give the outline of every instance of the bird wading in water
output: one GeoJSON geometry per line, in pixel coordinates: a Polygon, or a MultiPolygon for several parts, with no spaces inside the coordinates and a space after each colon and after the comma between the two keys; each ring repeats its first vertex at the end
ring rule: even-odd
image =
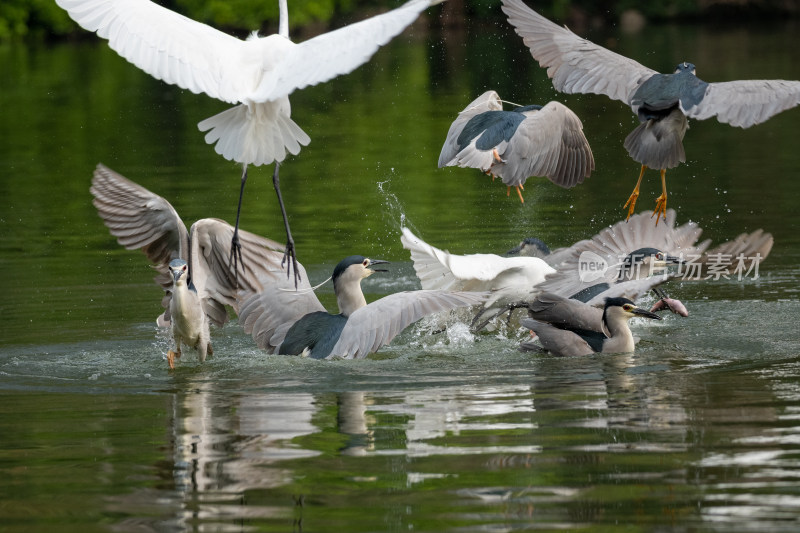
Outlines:
{"type": "Polygon", "coordinates": [[[141,249],[159,273],[154,280],[165,292],[162,302],[165,312],[156,319],[159,326],[171,328],[176,345],[174,351],[170,349],[167,358],[170,368],[174,368],[174,360],[180,357],[182,343],[197,349],[201,363],[212,350],[209,337],[209,324],[224,325],[228,320],[227,306],[238,312],[237,291],[245,289],[255,294],[263,289],[258,278],[268,276],[275,267],[269,263],[276,255],[280,256],[282,247],[279,243],[242,230],[240,236],[243,255],[252,266],[239,278],[227,258],[229,244],[235,228],[220,219],[207,218],[196,221],[188,231],[175,209],[168,201],[99,163],[95,170],[90,190],[94,198],[93,203],[105,225],[122,246],[129,250],[141,249]]]}
{"type": "MultiPolygon", "coordinates": [[[[565,298],[548,293],[544,293],[531,303],[529,309],[529,317],[521,320],[522,325],[532,330],[538,337],[543,349],[559,356],[572,356],[591,355],[595,353],[629,353],[635,350],[635,341],[628,323],[631,318],[639,317],[660,320],[660,316],[636,306],[633,301],[626,298],[607,298],[602,309],[571,299],[565,298]]],[[[528,342],[522,344],[522,349],[530,349],[532,345],[528,342]]]]}

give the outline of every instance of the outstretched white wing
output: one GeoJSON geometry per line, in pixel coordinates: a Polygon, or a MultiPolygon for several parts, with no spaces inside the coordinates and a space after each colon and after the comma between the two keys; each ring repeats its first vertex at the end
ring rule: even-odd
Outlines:
{"type": "Polygon", "coordinates": [[[127,60],[154,77],[196,93],[202,92],[212,97],[231,103],[240,101],[241,96],[236,89],[236,82],[225,77],[235,75],[245,80],[257,74],[257,68],[244,68],[245,42],[158,5],[148,0],[56,0],[57,4],[68,12],[71,18],[88,31],[96,32],[98,36],[108,40],[110,47],[127,60]]]}
{"type": "Polygon", "coordinates": [[[275,68],[273,81],[265,80],[254,94],[253,98],[257,100],[272,100],[290,94],[295,90],[327,81],[337,76],[348,73],[365,63],[384,45],[415,21],[421,12],[439,1],[421,0],[412,0],[390,11],[312,38],[288,49],[275,68]]]}

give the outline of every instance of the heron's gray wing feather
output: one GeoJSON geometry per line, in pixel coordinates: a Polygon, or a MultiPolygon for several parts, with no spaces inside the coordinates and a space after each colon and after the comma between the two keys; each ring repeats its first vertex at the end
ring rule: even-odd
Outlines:
{"type": "Polygon", "coordinates": [[[698,257],[695,265],[687,265],[684,270],[685,274],[684,279],[690,281],[704,280],[717,275],[739,275],[744,276],[748,274],[755,265],[768,257],[774,243],[773,235],[758,228],[755,232],[741,234],[734,239],[717,246],[698,257]]]}
{"type": "Polygon", "coordinates": [[[212,97],[233,103],[246,96],[237,89],[240,85],[225,75],[242,76],[246,83],[252,72],[234,68],[246,54],[244,42],[199,22],[190,19],[163,7],[154,2],[143,0],[57,0],[57,4],[68,12],[71,18],[88,31],[96,32],[99,37],[107,39],[110,47],[127,60],[154,77],[196,93],[203,92],[212,97]]]}
{"type": "Polygon", "coordinates": [[[651,247],[679,257],[699,257],[708,245],[708,241],[696,244],[702,231],[694,221],[677,226],[675,210],[668,209],[664,220],[657,225],[652,222],[652,212],[647,211],[632,215],[628,222],[622,221],[602,230],[590,239],[578,242],[560,254],[560,260],[555,273],[549,275],[539,287],[544,290],[568,297],[599,283],[614,284],[619,277],[621,262],[627,255],[640,248],[651,247]],[[581,269],[582,256],[587,260],[605,264],[607,268],[595,276],[587,275],[587,271],[581,269]]]}
{"type": "Polygon", "coordinates": [[[294,276],[287,278],[285,269],[280,266],[283,254],[274,257],[267,268],[268,272],[259,278],[262,288],[260,292],[241,291],[239,295],[239,322],[246,333],[251,334],[257,345],[271,353],[276,353],[291,326],[308,313],[326,310],[312,290],[304,267],[298,263],[298,270],[301,278],[295,290],[294,276]]]}
{"type": "Polygon", "coordinates": [[[207,218],[195,222],[190,229],[191,243],[190,269],[192,280],[209,318],[217,325],[223,325],[228,318],[225,306],[230,306],[238,313],[238,293],[242,291],[256,293],[262,290],[261,279],[268,279],[273,270],[280,268],[284,246],[276,242],[240,229],[238,234],[242,255],[242,262],[239,266],[238,278],[230,257],[231,243],[234,232],[233,226],[220,219],[207,218]]]}
{"type": "Polygon", "coordinates": [[[703,98],[698,104],[682,111],[690,118],[705,119],[715,116],[721,122],[744,128],[763,122],[780,112],[800,104],[800,81],[772,80],[742,80],[709,84],[703,98]]]}
{"type": "Polygon", "coordinates": [[[93,203],[103,221],[113,236],[117,237],[118,243],[128,249],[141,249],[150,261],[155,264],[161,275],[156,278],[157,282],[166,289],[172,287],[172,277],[167,275],[167,266],[172,259],[181,258],[188,261],[188,233],[184,224],[176,211],[168,201],[101,164],[97,164],[90,189],[94,197],[93,203]]]}
{"type": "Polygon", "coordinates": [[[420,290],[397,293],[386,296],[359,309],[350,316],[329,357],[362,358],[377,351],[380,347],[389,343],[398,334],[411,324],[424,317],[431,314],[463,307],[481,304],[487,297],[487,293],[471,292],[457,292],[420,290]]]}
{"type": "Polygon", "coordinates": [[[586,93],[603,94],[628,104],[633,93],[646,80],[657,72],[644,66],[633,60],[622,56],[582,38],[565,28],[557,25],[529,8],[520,0],[503,0],[502,8],[511,24],[529,48],[532,55],[547,72],[557,90],[567,93],[586,93]]]}
{"type": "Polygon", "coordinates": [[[581,121],[574,112],[562,104],[552,101],[539,110],[524,112],[525,117],[503,151],[498,150],[505,163],[495,163],[492,170],[495,174],[502,177],[504,184],[511,186],[523,185],[529,176],[545,176],[558,185],[567,188],[580,184],[589,176],[594,168],[594,158],[588,142],[583,133],[581,121]]]}
{"type": "Polygon", "coordinates": [[[268,80],[255,91],[258,98],[273,100],[289,94],[297,89],[321,83],[343,74],[349,73],[370,59],[379,49],[416,20],[420,13],[434,3],[428,0],[412,0],[395,9],[323,34],[303,42],[285,51],[287,55],[275,66],[274,80],[268,80]]]}
{"type": "Polygon", "coordinates": [[[555,355],[564,356],[579,356],[592,355],[594,352],[587,342],[578,335],[570,331],[561,329],[544,322],[528,318],[525,318],[520,321],[521,325],[528,328],[536,333],[543,348],[555,355]]]}
{"type": "Polygon", "coordinates": [[[536,320],[553,324],[563,327],[569,327],[600,332],[602,331],[602,309],[549,292],[542,292],[528,305],[529,316],[536,320]]]}
{"type": "Polygon", "coordinates": [[[603,308],[605,304],[605,299],[620,297],[629,299],[635,301],[646,295],[655,287],[674,277],[668,273],[641,279],[628,280],[613,284],[605,291],[595,296],[586,302],[587,305],[599,308],[603,308]]]}
{"type": "Polygon", "coordinates": [[[549,265],[557,269],[563,263],[573,257],[575,248],[585,244],[589,240],[581,240],[569,247],[564,247],[554,250],[548,255],[544,259],[549,265]]]}
{"type": "MultiPolygon", "coordinates": [[[[451,125],[448,131],[445,142],[439,156],[438,167],[453,166],[458,164],[456,158],[460,151],[459,146],[458,139],[468,121],[475,116],[486,111],[497,111],[502,110],[502,103],[498,94],[495,91],[491,90],[486,92],[468,104],[464,110],[460,112],[458,116],[451,125]]],[[[483,163],[478,165],[472,164],[461,166],[468,166],[476,168],[489,168],[483,163]]],[[[491,153],[487,157],[492,158],[491,153]]]]}
{"type": "Polygon", "coordinates": [[[707,261],[708,256],[717,255],[726,255],[736,257],[741,254],[745,257],[755,257],[757,254],[762,260],[767,258],[771,250],[774,243],[774,239],[772,235],[761,228],[750,233],[742,233],[731,241],[721,244],[706,252],[705,256],[707,261]]]}

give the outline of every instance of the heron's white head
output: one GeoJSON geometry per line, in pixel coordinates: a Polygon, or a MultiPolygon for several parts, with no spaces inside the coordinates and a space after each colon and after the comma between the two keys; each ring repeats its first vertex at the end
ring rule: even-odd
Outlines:
{"type": "Polygon", "coordinates": [[[169,264],[169,271],[173,278],[174,285],[187,284],[188,282],[189,274],[188,267],[188,263],[182,259],[173,259],[169,264]]]}
{"type": "Polygon", "coordinates": [[[336,296],[340,311],[343,315],[348,316],[353,312],[366,304],[360,285],[361,280],[377,272],[383,272],[387,270],[370,268],[374,265],[385,264],[389,261],[371,259],[359,255],[355,255],[343,259],[335,268],[332,277],[336,296]]]}

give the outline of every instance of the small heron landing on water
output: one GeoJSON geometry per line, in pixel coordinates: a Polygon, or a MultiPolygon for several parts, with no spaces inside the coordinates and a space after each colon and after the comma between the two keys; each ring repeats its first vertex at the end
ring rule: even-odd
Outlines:
{"type": "Polygon", "coordinates": [[[308,356],[319,359],[338,357],[349,359],[366,357],[388,343],[406,327],[429,314],[481,304],[486,297],[486,293],[433,290],[410,291],[392,294],[367,304],[360,285],[362,279],[386,270],[371,268],[388,262],[355,255],[344,259],[335,267],[332,278],[340,314],[329,314],[316,297],[305,276],[297,290],[286,290],[290,286],[282,276],[273,276],[270,284],[263,277],[264,290],[255,294],[243,293],[239,320],[247,333],[251,333],[259,346],[271,353],[308,356]]]}
{"type": "Polygon", "coordinates": [[[590,146],[583,133],[581,121],[571,110],[557,102],[550,102],[544,106],[534,105],[518,107],[510,111],[503,111],[501,97],[494,91],[488,91],[472,102],[462,111],[450,127],[438,161],[438,167],[453,166],[476,168],[493,177],[501,177],[509,195],[511,187],[515,188],[522,203],[524,203],[522,192],[524,184],[529,176],[544,176],[561,187],[570,188],[583,182],[591,173],[595,166],[590,146]]]}
{"type": "Polygon", "coordinates": [[[318,36],[298,44],[289,41],[287,0],[279,0],[279,33],[260,38],[255,32],[244,41],[190,19],[147,0],[55,0],[79,25],[105,39],[117,53],[152,76],[196,93],[202,93],[236,106],[200,122],[198,128],[207,132],[205,139],[221,156],[242,164],[241,186],[235,228],[231,242],[230,258],[238,275],[237,264],[243,260],[238,228],[248,165],[260,166],[275,162],[273,182],[281,209],[287,236],[284,260],[289,260],[287,276],[293,266],[298,276],[294,245],[279,185],[279,166],[288,152],[295,155],[310,142],[309,136],[290,118],[291,108],[288,97],[295,90],[321,83],[350,72],[370,59],[374,53],[413,22],[423,10],[443,0],[412,0],[393,10],[318,36]]]}
{"type": "Polygon", "coordinates": [[[243,288],[254,293],[262,290],[258,278],[269,274],[267,261],[283,247],[278,243],[242,230],[240,236],[243,256],[251,266],[239,279],[227,258],[227,248],[235,229],[223,220],[207,218],[196,221],[187,233],[186,227],[176,211],[168,201],[99,163],[93,177],[90,191],[94,197],[93,204],[112,235],[127,249],[141,249],[159,273],[154,280],[166,291],[162,303],[166,310],[157,319],[158,326],[171,327],[177,350],[169,352],[168,361],[173,368],[174,356],[181,356],[181,343],[198,348],[201,363],[212,350],[209,341],[209,322],[221,326],[228,321],[227,305],[238,311],[237,291],[243,288]]]}
{"type": "Polygon", "coordinates": [[[743,80],[709,84],[697,78],[694,64],[679,62],[673,74],[662,74],[578,36],[565,27],[559,26],[530,9],[520,0],[503,0],[503,10],[533,56],[547,72],[556,90],[566,93],[587,93],[602,94],[629,105],[642,123],[625,139],[624,145],[630,156],[642,165],[637,183],[623,209],[628,208],[628,217],[633,214],[643,175],[647,167],[661,170],[662,194],[657,198],[654,213],[656,224],[666,211],[667,197],[665,172],[686,160],[682,141],[688,127],[687,118],[706,119],[715,116],[721,122],[744,128],[763,122],[780,112],[800,104],[800,81],[770,80],[743,80]]]}
{"type": "MultiPolygon", "coordinates": [[[[634,302],[626,298],[607,298],[602,309],[578,301],[547,293],[543,293],[529,307],[529,318],[522,319],[521,324],[530,329],[537,335],[543,349],[559,356],[579,356],[597,353],[629,353],[634,351],[635,341],[628,323],[631,318],[639,317],[660,320],[660,316],[636,306],[634,302]]],[[[528,350],[534,346],[529,342],[522,344],[521,349],[528,350]]]]}

